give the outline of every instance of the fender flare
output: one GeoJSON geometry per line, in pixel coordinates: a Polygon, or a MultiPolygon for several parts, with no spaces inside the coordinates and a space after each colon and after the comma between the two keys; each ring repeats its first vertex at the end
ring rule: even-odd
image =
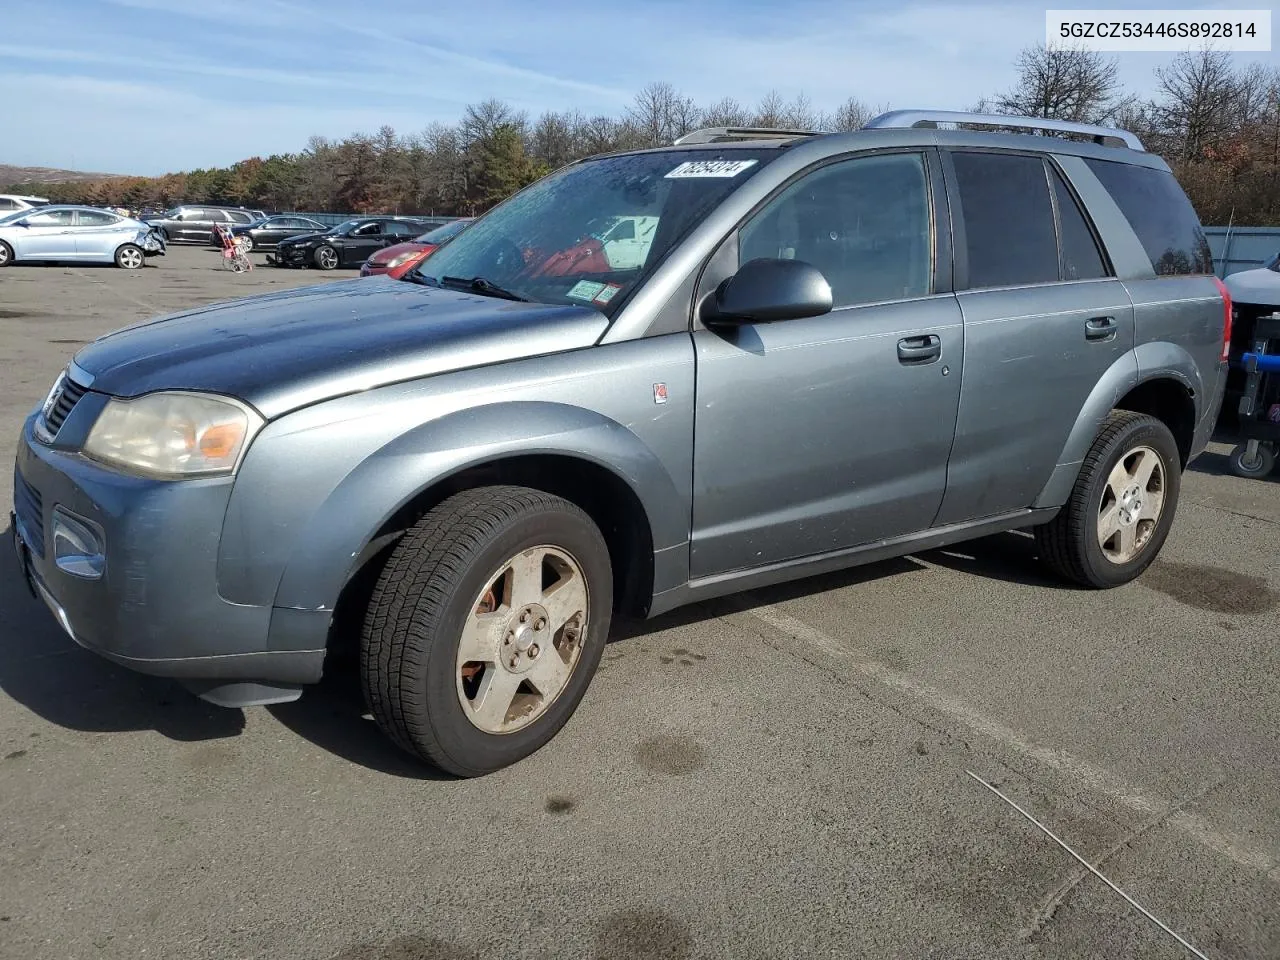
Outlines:
{"type": "Polygon", "coordinates": [[[553,402],[523,401],[488,405],[452,413],[406,432],[369,455],[347,474],[312,516],[294,545],[277,588],[274,607],[325,614],[326,625],[342,590],[377,531],[424,490],[466,469],[517,456],[556,455],[587,461],[610,471],[628,485],[641,503],[651,532],[655,551],[688,542],[688,501],[656,455],[627,427],[590,410],[553,402]]]}
{"type": "Polygon", "coordinates": [[[1144,383],[1160,379],[1172,379],[1185,387],[1195,400],[1198,422],[1204,396],[1200,373],[1194,360],[1184,348],[1170,342],[1148,342],[1140,345],[1116,360],[1102,375],[1084,403],[1068,436],[1053,472],[1033,504],[1033,508],[1053,508],[1062,506],[1069,496],[1083,461],[1108,415],[1125,395],[1144,383]]]}

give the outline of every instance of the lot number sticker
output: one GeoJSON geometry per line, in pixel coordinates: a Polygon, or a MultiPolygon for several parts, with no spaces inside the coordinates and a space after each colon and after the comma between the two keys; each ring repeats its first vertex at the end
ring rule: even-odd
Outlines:
{"type": "Polygon", "coordinates": [[[688,161],[681,164],[664,176],[669,179],[692,178],[731,178],[758,163],[756,159],[735,161],[721,160],[688,161]]]}

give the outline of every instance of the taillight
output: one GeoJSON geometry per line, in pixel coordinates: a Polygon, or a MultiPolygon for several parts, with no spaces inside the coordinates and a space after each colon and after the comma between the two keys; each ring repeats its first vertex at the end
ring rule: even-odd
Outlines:
{"type": "Polygon", "coordinates": [[[1233,309],[1232,300],[1228,289],[1219,278],[1213,277],[1223,301],[1224,311],[1222,348],[1220,360],[1225,363],[1229,358],[1233,323],[1233,309]]]}

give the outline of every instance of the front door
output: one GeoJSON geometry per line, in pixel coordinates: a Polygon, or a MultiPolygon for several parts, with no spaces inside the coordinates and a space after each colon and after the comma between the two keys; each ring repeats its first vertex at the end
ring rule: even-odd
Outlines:
{"type": "Polygon", "coordinates": [[[343,240],[339,254],[343,265],[360,264],[376,251],[388,245],[384,231],[384,224],[380,222],[371,222],[358,227],[343,240]]]}
{"type": "Polygon", "coordinates": [[[76,253],[74,210],[63,209],[59,210],[35,211],[23,218],[26,225],[15,232],[14,245],[16,259],[75,259],[76,253]]]}
{"type": "Polygon", "coordinates": [[[820,268],[833,289],[834,311],[821,317],[694,332],[697,370],[691,573],[693,579],[835,551],[929,528],[942,501],[962,379],[963,342],[960,309],[949,289],[949,257],[938,257],[934,195],[942,189],[925,152],[904,152],[860,156],[821,166],[786,187],[737,232],[737,256],[724,273],[758,257],[798,259],[820,268]]]}

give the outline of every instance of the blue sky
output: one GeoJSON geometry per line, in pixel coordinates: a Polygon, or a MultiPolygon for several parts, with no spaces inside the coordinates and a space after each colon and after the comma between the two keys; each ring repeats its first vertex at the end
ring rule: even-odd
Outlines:
{"type": "MultiPolygon", "coordinates": [[[[1,162],[141,174],[225,164],[250,156],[300,150],[312,134],[337,137],[387,124],[412,133],[435,121],[454,122],[467,103],[497,96],[534,115],[547,108],[619,115],[644,83],[664,79],[704,104],[729,94],[752,104],[774,87],[788,99],[802,92],[819,108],[832,109],[851,94],[873,104],[957,109],[1010,85],[1018,49],[1043,40],[1045,1],[980,0],[974,3],[835,0],[468,0],[460,3],[338,2],[334,0],[0,0],[0,17],[1,162]]],[[[1135,92],[1150,92],[1162,54],[1125,54],[1120,59],[1122,77],[1135,92]]],[[[1277,63],[1275,54],[1236,54],[1277,63]]],[[[1218,7],[1266,7],[1238,0],[1218,7]]],[[[1157,6],[1130,0],[1125,7],[1157,6]]]]}

